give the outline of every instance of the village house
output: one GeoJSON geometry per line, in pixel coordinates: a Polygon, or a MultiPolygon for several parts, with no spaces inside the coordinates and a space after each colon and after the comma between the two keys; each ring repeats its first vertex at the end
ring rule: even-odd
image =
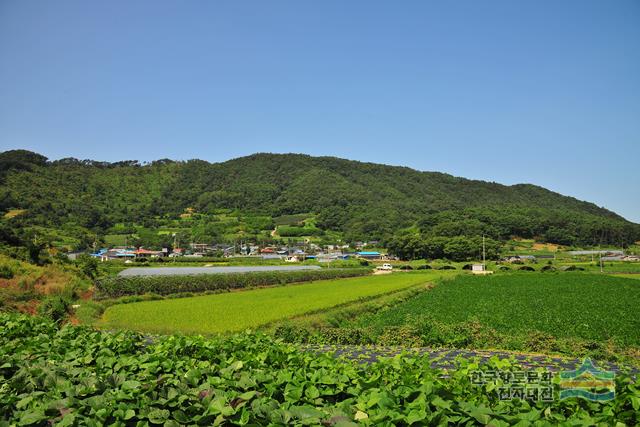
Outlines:
{"type": "Polygon", "coordinates": [[[536,257],[532,255],[513,255],[515,256],[510,256],[502,259],[503,262],[514,263],[521,263],[527,261],[532,262],[536,262],[536,257]]]}

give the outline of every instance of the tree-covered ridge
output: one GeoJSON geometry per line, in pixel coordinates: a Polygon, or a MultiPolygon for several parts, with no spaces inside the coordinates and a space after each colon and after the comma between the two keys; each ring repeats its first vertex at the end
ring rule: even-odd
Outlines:
{"type": "Polygon", "coordinates": [[[23,150],[0,152],[0,211],[21,213],[2,220],[2,239],[6,242],[17,229],[34,231],[39,227],[53,228],[70,235],[86,237],[86,242],[106,233],[115,226],[142,225],[153,227],[165,220],[177,218],[189,208],[200,214],[213,214],[223,209],[235,211],[248,218],[261,217],[265,227],[272,227],[268,217],[304,213],[315,214],[317,228],[339,232],[346,240],[373,239],[386,241],[405,235],[427,238],[438,236],[477,236],[483,233],[499,241],[513,235],[569,245],[628,244],[640,239],[640,227],[603,208],[529,184],[507,186],[496,183],[464,179],[441,173],[416,171],[409,168],[358,162],[330,157],[315,157],[297,154],[256,154],[220,163],[210,163],[202,160],[174,161],[165,159],[146,164],[130,161],[112,163],[72,159],[49,161],[43,156],[23,150]]]}

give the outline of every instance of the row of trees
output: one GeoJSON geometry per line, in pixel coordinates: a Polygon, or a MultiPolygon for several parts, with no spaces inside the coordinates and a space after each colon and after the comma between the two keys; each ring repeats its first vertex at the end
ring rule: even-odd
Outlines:
{"type": "MultiPolygon", "coordinates": [[[[454,261],[460,261],[477,260],[482,258],[482,248],[483,243],[481,237],[468,237],[464,236],[448,237],[439,236],[431,237],[427,237],[419,234],[411,235],[407,234],[390,239],[387,243],[387,249],[393,254],[404,260],[423,259],[448,259],[454,261]]],[[[485,255],[487,259],[498,259],[500,255],[501,242],[486,237],[484,244],[485,248],[485,255]]]]}

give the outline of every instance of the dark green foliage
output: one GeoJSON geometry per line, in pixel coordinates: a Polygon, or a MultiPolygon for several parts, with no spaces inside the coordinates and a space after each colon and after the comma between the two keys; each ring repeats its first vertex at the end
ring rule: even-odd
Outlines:
{"type": "MultiPolygon", "coordinates": [[[[460,359],[453,370],[446,372],[430,368],[429,358],[408,353],[370,364],[337,359],[329,355],[312,353],[259,334],[246,334],[213,338],[173,336],[146,337],[128,332],[112,333],[96,331],[85,327],[59,326],[43,319],[0,314],[0,425],[167,425],[322,425],[326,426],[487,425],[503,426],[516,424],[557,425],[635,425],[639,422],[640,398],[635,381],[623,374],[616,376],[616,397],[611,402],[588,402],[574,398],[549,402],[501,401],[494,387],[473,385],[469,374],[479,366],[460,359]]],[[[514,370],[519,367],[508,360],[491,359],[482,369],[514,370]]]]}
{"type": "Polygon", "coordinates": [[[46,317],[58,322],[64,320],[68,315],[71,304],[70,300],[63,296],[57,295],[53,295],[47,297],[43,300],[38,308],[39,314],[46,317]]]}
{"type": "Polygon", "coordinates": [[[93,279],[97,276],[98,272],[98,260],[94,257],[84,254],[83,254],[78,258],[77,263],[83,273],[89,278],[93,279]]]}
{"type": "Polygon", "coordinates": [[[25,150],[11,150],[0,153],[0,183],[9,171],[28,171],[40,166],[45,166],[47,161],[46,157],[36,153],[25,150]]]}
{"type": "Polygon", "coordinates": [[[275,338],[280,339],[288,343],[313,343],[349,345],[354,344],[364,344],[371,343],[371,333],[365,328],[350,328],[328,327],[323,327],[312,331],[303,326],[286,324],[276,328],[273,334],[275,338]]]}
{"type": "Polygon", "coordinates": [[[0,264],[0,278],[5,279],[9,279],[13,278],[15,273],[11,266],[6,264],[0,264]]]}
{"type": "Polygon", "coordinates": [[[277,230],[278,234],[282,237],[289,237],[312,236],[322,235],[322,230],[315,227],[305,227],[283,226],[278,226],[277,230]]]}
{"type": "Polygon", "coordinates": [[[341,268],[339,269],[328,269],[293,271],[286,272],[278,271],[243,273],[211,274],[176,276],[127,277],[119,276],[99,280],[96,284],[96,288],[100,297],[108,297],[115,298],[130,295],[139,295],[151,293],[162,295],[190,292],[201,292],[219,290],[226,290],[275,285],[299,282],[361,276],[371,273],[369,269],[361,268],[341,268]]]}
{"type": "MultiPolygon", "coordinates": [[[[402,259],[438,259],[445,258],[454,261],[464,261],[482,258],[482,238],[478,236],[474,236],[468,237],[464,236],[448,237],[439,236],[435,237],[430,237],[422,235],[400,235],[388,241],[387,246],[390,252],[402,259]]],[[[484,241],[486,256],[487,259],[498,259],[501,244],[497,241],[488,238],[484,241]]]]}
{"type": "MultiPolygon", "coordinates": [[[[0,213],[12,209],[26,209],[25,213],[10,220],[12,230],[27,230],[36,226],[53,230],[85,249],[120,223],[122,233],[131,232],[132,221],[152,230],[170,220],[177,220],[187,207],[204,216],[223,210],[235,212],[243,226],[233,232],[244,232],[255,240],[274,225],[271,218],[279,217],[285,234],[296,236],[302,233],[318,235],[327,230],[342,232],[345,241],[378,239],[384,242],[406,227],[417,226],[420,242],[440,235],[447,238],[485,235],[495,240],[504,240],[513,235],[528,238],[539,237],[555,243],[583,245],[612,244],[628,244],[640,239],[640,227],[605,209],[531,185],[508,186],[459,178],[444,174],[323,157],[292,155],[258,154],[216,164],[198,160],[183,162],[159,161],[143,166],[134,161],[111,163],[66,159],[50,162],[40,155],[24,151],[0,152],[0,178],[4,181],[0,193],[0,213]],[[304,218],[295,215],[303,212],[314,215],[317,223],[313,227],[304,225],[304,218]]],[[[187,219],[182,224],[197,241],[223,240],[231,222],[200,227],[196,217],[191,225],[187,219]]],[[[437,258],[468,252],[463,241],[456,241],[448,248],[436,241],[435,248],[418,250],[437,258]]],[[[157,247],[168,246],[173,242],[170,234],[160,235],[148,233],[135,243],[157,247]]],[[[0,228],[0,239],[12,247],[25,236],[13,236],[0,228]]]]}
{"type": "Polygon", "coordinates": [[[586,270],[582,267],[580,267],[573,265],[569,265],[567,266],[562,266],[560,269],[563,271],[582,271],[586,270]]]}

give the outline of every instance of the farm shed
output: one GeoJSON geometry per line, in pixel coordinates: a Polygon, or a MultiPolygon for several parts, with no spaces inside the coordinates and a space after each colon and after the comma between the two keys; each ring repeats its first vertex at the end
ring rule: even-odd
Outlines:
{"type": "Polygon", "coordinates": [[[362,252],[357,252],[356,255],[361,258],[369,260],[379,260],[383,257],[381,253],[376,251],[360,251],[362,252]]]}

